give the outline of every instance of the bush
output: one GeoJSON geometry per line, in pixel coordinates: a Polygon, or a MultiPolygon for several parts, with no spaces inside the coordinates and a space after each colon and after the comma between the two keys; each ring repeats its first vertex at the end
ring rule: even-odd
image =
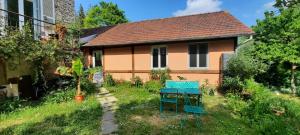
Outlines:
{"type": "Polygon", "coordinates": [[[111,74],[107,74],[104,79],[104,85],[107,86],[115,86],[116,84],[116,83],[111,74]]]}
{"type": "Polygon", "coordinates": [[[222,91],[225,93],[235,93],[237,94],[242,92],[243,90],[244,85],[242,81],[241,81],[239,77],[225,77],[223,80],[223,82],[221,86],[222,91]]]}
{"type": "Polygon", "coordinates": [[[44,103],[60,103],[70,101],[74,99],[76,90],[74,89],[76,88],[69,87],[68,88],[55,90],[56,91],[52,91],[45,97],[42,99],[46,102],[44,103]]]}
{"type": "Polygon", "coordinates": [[[283,99],[272,94],[269,89],[266,88],[262,85],[257,83],[252,80],[247,80],[245,84],[245,90],[251,94],[251,99],[248,101],[243,101],[240,97],[235,95],[231,96],[227,96],[228,103],[228,107],[234,111],[239,113],[250,125],[262,134],[298,134],[300,129],[299,125],[300,117],[300,105],[295,102],[295,101],[283,99]]]}
{"type": "Polygon", "coordinates": [[[264,73],[267,68],[267,66],[263,63],[249,56],[247,56],[243,54],[234,54],[228,61],[225,68],[224,73],[225,76],[230,77],[239,77],[242,81],[246,79],[250,79],[254,77],[256,75],[260,73],[264,73]]]}
{"type": "Polygon", "coordinates": [[[171,76],[169,74],[169,69],[164,69],[166,70],[153,70],[150,72],[150,76],[151,80],[159,80],[162,85],[164,85],[166,81],[166,80],[170,80],[171,78],[171,76]]]}
{"type": "Polygon", "coordinates": [[[151,80],[147,82],[146,82],[144,86],[145,90],[149,92],[159,93],[160,89],[163,87],[161,83],[159,81],[151,80]]]}
{"type": "Polygon", "coordinates": [[[20,110],[20,109],[25,107],[25,105],[23,105],[27,102],[26,100],[22,100],[15,98],[8,98],[10,99],[6,99],[2,101],[0,101],[0,113],[6,113],[15,111],[20,110]]]}
{"type": "Polygon", "coordinates": [[[246,107],[247,105],[247,103],[241,99],[241,97],[237,95],[229,93],[229,94],[226,95],[227,107],[231,110],[236,114],[240,115],[241,117],[242,113],[246,107]]]}
{"type": "Polygon", "coordinates": [[[121,80],[117,80],[116,83],[117,86],[123,88],[130,88],[132,86],[132,82],[130,81],[121,80]]]}
{"type": "Polygon", "coordinates": [[[135,76],[135,77],[131,79],[131,80],[133,84],[133,86],[137,87],[138,88],[142,87],[143,83],[141,78],[137,76],[135,76]]]}
{"type": "Polygon", "coordinates": [[[86,94],[91,94],[96,92],[97,90],[97,89],[96,85],[86,78],[82,78],[81,83],[81,87],[84,92],[86,92],[86,94]]]}

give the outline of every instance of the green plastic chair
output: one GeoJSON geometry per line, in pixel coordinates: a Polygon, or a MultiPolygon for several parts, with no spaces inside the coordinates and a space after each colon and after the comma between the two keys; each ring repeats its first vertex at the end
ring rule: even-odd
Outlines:
{"type": "Polygon", "coordinates": [[[200,117],[202,114],[206,114],[206,113],[202,105],[192,105],[191,100],[190,102],[190,98],[187,93],[183,94],[184,100],[184,107],[183,109],[185,113],[185,118],[184,116],[182,120],[181,118],[181,127],[183,128],[188,118],[188,114],[192,114],[195,118],[196,116],[196,125],[199,129],[201,126],[201,122],[200,117]]]}

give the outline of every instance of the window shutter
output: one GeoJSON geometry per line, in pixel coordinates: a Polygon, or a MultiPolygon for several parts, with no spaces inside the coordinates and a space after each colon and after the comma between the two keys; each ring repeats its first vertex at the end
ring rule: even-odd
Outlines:
{"type": "Polygon", "coordinates": [[[54,4],[54,0],[43,0],[43,19],[48,22],[51,23],[55,23],[55,18],[54,7],[55,9],[54,4]]]}

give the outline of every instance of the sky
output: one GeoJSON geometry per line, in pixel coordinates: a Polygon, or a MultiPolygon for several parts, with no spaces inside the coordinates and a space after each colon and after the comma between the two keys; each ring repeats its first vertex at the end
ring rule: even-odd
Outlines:
{"type": "MultiPolygon", "coordinates": [[[[275,10],[272,6],[275,0],[103,0],[107,2],[112,2],[118,5],[120,9],[124,10],[127,18],[132,22],[144,20],[163,18],[187,15],[203,13],[212,12],[223,10],[223,11],[227,11],[237,18],[242,22],[248,26],[256,25],[256,19],[263,19],[264,15],[264,12],[270,10],[275,10]]],[[[94,5],[98,4],[102,0],[75,0],[75,8],[77,12],[81,3],[85,11],[94,5]]]]}

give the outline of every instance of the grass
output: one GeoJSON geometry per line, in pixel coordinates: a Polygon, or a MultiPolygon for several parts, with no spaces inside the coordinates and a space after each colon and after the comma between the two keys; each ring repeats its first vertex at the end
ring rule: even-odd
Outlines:
{"type": "Polygon", "coordinates": [[[95,96],[88,96],[83,103],[77,103],[73,100],[71,101],[60,103],[45,103],[37,106],[24,108],[22,110],[9,113],[0,114],[0,134],[7,135],[46,135],[51,134],[60,135],[73,134],[82,135],[99,134],[100,126],[101,109],[100,105],[95,96]]]}
{"type": "Polygon", "coordinates": [[[181,114],[177,115],[172,112],[160,113],[159,110],[159,94],[150,93],[142,89],[136,88],[132,88],[117,86],[119,87],[108,87],[107,89],[113,93],[118,99],[119,110],[116,113],[117,119],[120,125],[119,134],[129,135],[136,134],[136,135],[143,134],[169,134],[173,135],[180,134],[218,134],[222,135],[243,134],[258,134],[240,119],[232,114],[224,107],[225,101],[224,97],[220,96],[204,96],[204,105],[206,110],[208,114],[202,117],[202,124],[201,129],[197,128],[193,119],[190,119],[183,130],[180,126],[180,120],[181,114]]]}

